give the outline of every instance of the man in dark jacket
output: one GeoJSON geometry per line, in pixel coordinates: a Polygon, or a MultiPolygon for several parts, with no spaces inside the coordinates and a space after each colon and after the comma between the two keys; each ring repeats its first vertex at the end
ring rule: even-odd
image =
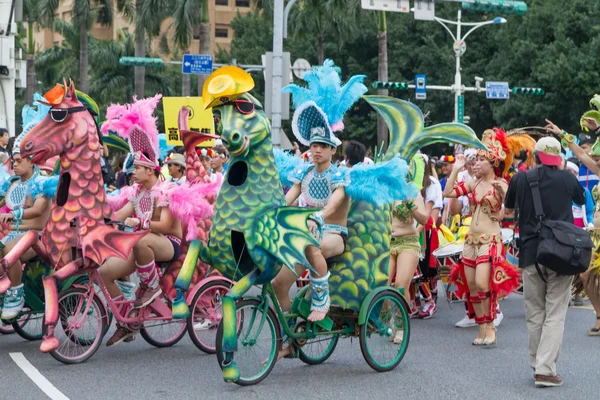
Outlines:
{"type": "MultiPolygon", "coordinates": [[[[566,315],[571,294],[571,287],[573,276],[559,275],[543,265],[539,265],[540,272],[536,268],[536,259],[539,240],[537,229],[538,224],[531,191],[526,175],[535,171],[519,173],[512,178],[505,199],[506,212],[512,212],[516,207],[521,243],[520,248],[519,267],[523,269],[524,297],[529,342],[530,364],[535,372],[535,386],[540,387],[560,386],[563,380],[556,372],[556,363],[558,359],[562,342],[566,315]],[[546,283],[540,273],[546,277],[546,283]]],[[[585,201],[585,194],[576,177],[569,172],[559,169],[563,162],[560,143],[552,137],[544,137],[537,142],[534,154],[539,180],[539,186],[544,214],[546,219],[573,223],[572,203],[583,205],[585,201]]]]}

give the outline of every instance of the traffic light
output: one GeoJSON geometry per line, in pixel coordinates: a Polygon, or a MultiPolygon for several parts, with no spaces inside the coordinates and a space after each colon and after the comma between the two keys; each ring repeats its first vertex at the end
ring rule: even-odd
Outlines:
{"type": "Polygon", "coordinates": [[[486,12],[493,13],[512,14],[522,16],[526,14],[528,8],[526,3],[522,1],[496,0],[476,0],[475,2],[469,3],[462,3],[462,8],[469,11],[486,12]]]}
{"type": "Polygon", "coordinates": [[[121,57],[119,63],[124,66],[131,66],[154,67],[163,67],[165,62],[160,58],[135,57],[121,57]]]}
{"type": "Polygon", "coordinates": [[[545,90],[541,88],[519,87],[513,87],[510,92],[514,95],[522,94],[529,95],[541,96],[545,95],[545,90]]]}
{"type": "Polygon", "coordinates": [[[375,81],[372,86],[374,89],[378,89],[407,90],[408,88],[408,83],[404,82],[385,82],[375,81]]]}

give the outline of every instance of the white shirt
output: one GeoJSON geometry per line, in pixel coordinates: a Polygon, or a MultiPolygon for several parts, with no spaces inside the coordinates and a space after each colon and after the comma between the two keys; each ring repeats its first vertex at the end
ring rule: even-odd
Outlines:
{"type": "Polygon", "coordinates": [[[433,203],[432,209],[442,209],[443,205],[443,201],[441,185],[437,179],[433,177],[430,177],[431,184],[426,188],[425,195],[425,205],[429,202],[433,203]]]}

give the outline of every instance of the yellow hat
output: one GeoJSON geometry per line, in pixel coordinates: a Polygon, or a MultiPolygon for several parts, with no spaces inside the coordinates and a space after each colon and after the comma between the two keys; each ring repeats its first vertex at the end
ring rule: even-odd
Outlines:
{"type": "Polygon", "coordinates": [[[248,92],[254,88],[254,82],[252,77],[245,71],[238,67],[232,66],[225,66],[214,71],[207,79],[204,84],[202,92],[202,99],[205,109],[216,106],[220,106],[233,100],[248,92]]]}

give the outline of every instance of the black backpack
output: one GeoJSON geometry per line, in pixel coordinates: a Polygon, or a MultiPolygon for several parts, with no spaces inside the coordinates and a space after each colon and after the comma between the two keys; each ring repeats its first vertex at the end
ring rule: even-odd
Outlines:
{"type": "Polygon", "coordinates": [[[542,280],[547,283],[547,276],[543,275],[539,266],[541,264],[560,275],[576,275],[586,271],[589,266],[592,255],[593,243],[588,232],[572,223],[545,219],[539,187],[539,172],[537,167],[525,173],[532,193],[536,216],[539,220],[538,229],[539,242],[536,260],[536,268],[542,280]]]}

